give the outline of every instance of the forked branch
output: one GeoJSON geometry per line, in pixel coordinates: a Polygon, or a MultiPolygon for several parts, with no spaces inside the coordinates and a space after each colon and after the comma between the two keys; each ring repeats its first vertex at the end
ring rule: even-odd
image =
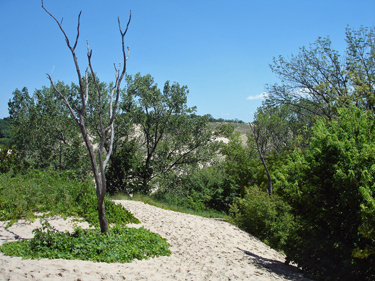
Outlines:
{"type": "MultiPolygon", "coordinates": [[[[80,87],[80,92],[83,93],[83,84],[81,78],[81,74],[77,58],[75,53],[75,49],[77,45],[79,37],[80,19],[82,11],[81,11],[78,16],[77,31],[76,38],[73,48],[70,44],[70,42],[63,28],[62,27],[62,19],[60,23],[44,6],[43,0],[41,0],[42,4],[42,7],[46,12],[48,14],[52,17],[59,27],[65,38],[66,43],[72,54],[74,61],[76,69],[80,87]]],[[[83,96],[81,96],[82,100],[82,104],[84,104],[85,100],[83,96]]]]}

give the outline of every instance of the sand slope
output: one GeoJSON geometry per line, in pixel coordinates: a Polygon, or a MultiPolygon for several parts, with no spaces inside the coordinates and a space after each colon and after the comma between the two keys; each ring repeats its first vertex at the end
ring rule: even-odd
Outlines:
{"type": "MultiPolygon", "coordinates": [[[[234,226],[221,220],[205,218],[164,210],[140,202],[120,200],[115,202],[122,205],[140,219],[142,225],[130,225],[134,227],[143,226],[167,239],[171,246],[172,255],[168,257],[162,257],[140,261],[136,260],[127,264],[118,264],[96,263],[84,261],[52,260],[23,260],[17,257],[8,257],[0,253],[0,280],[23,280],[27,279],[40,280],[179,280],[306,280],[295,267],[284,265],[284,255],[273,250],[257,239],[234,226]]],[[[33,223],[21,221],[6,230],[5,223],[0,223],[0,243],[14,240],[20,237],[25,238],[32,237],[31,229],[41,225],[37,220],[33,223]]],[[[47,220],[58,230],[72,229],[72,222],[55,217],[47,220]]]]}

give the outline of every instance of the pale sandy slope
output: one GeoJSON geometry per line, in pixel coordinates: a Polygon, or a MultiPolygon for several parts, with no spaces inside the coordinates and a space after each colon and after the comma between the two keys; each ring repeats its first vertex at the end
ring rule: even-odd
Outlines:
{"type": "MultiPolygon", "coordinates": [[[[141,202],[120,200],[116,202],[122,205],[140,219],[143,226],[167,239],[171,246],[172,255],[168,257],[161,257],[147,260],[137,261],[127,264],[111,264],[80,261],[54,260],[25,260],[15,257],[10,257],[0,254],[0,280],[22,280],[26,279],[43,280],[182,280],[305,280],[296,268],[283,264],[285,256],[273,250],[257,239],[234,226],[220,220],[199,217],[165,210],[148,205],[141,202]]],[[[6,230],[3,222],[0,226],[0,243],[16,239],[15,235],[26,238],[31,237],[31,230],[38,226],[38,222],[30,223],[21,222],[6,230]]],[[[54,217],[50,222],[59,230],[71,229],[71,223],[54,217]]]]}

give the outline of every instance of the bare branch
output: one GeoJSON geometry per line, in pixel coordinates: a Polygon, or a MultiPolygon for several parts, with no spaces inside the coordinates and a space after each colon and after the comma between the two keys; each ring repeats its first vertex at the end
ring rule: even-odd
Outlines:
{"type": "MultiPolygon", "coordinates": [[[[109,149],[105,160],[103,164],[104,168],[104,170],[109,160],[112,153],[114,137],[114,119],[110,124],[111,135],[109,149]]],[[[116,68],[116,64],[115,66],[116,74],[115,73],[116,82],[114,86],[111,91],[110,102],[110,108],[109,106],[110,113],[110,117],[112,120],[113,110],[113,96],[115,89],[119,86],[118,83],[118,77],[119,69],[116,68]]],[[[108,130],[106,128],[105,133],[106,135],[108,131],[108,130]]]]}
{"type": "Polygon", "coordinates": [[[88,101],[88,93],[89,89],[88,76],[88,71],[89,65],[88,65],[85,71],[85,84],[86,82],[85,88],[86,86],[85,91],[85,102],[82,107],[84,110],[85,108],[85,107],[88,101]]]}
{"type": "Polygon", "coordinates": [[[62,20],[61,23],[47,10],[44,6],[43,0],[42,1],[42,7],[46,12],[48,14],[53,18],[59,27],[65,38],[67,45],[70,50],[74,60],[75,65],[79,83],[80,87],[80,91],[81,95],[82,103],[84,103],[83,91],[83,87],[81,78],[81,74],[77,58],[75,53],[75,49],[77,45],[79,37],[80,18],[82,11],[80,12],[78,17],[77,32],[76,40],[74,46],[75,47],[71,47],[69,40],[63,28],[62,27],[62,20]]]}
{"type": "Polygon", "coordinates": [[[93,81],[97,91],[98,95],[98,104],[97,108],[99,117],[100,126],[102,133],[104,130],[102,119],[101,102],[101,97],[102,93],[101,93],[99,85],[96,80],[95,74],[92,65],[91,60],[92,54],[92,50],[89,49],[89,43],[87,39],[87,45],[88,51],[87,55],[88,59],[88,64],[90,68],[90,70],[92,74],[93,81]]]}
{"type": "Polygon", "coordinates": [[[78,42],[79,36],[80,21],[80,17],[81,17],[82,12],[81,10],[78,17],[77,32],[75,43],[73,49],[75,50],[76,47],[78,42]]]}
{"type": "MultiPolygon", "coordinates": [[[[126,56],[125,47],[125,43],[124,43],[126,32],[127,34],[128,29],[131,19],[131,9],[127,25],[125,30],[123,33],[121,26],[120,20],[118,17],[118,20],[119,28],[122,40],[122,44],[123,60],[123,68],[121,73],[118,79],[116,89],[116,95],[115,102],[113,108],[113,113],[110,120],[109,125],[106,129],[107,132],[114,120],[116,113],[120,92],[120,88],[121,82],[126,72],[126,65],[130,50],[128,46],[128,52],[126,56]]],[[[121,65],[120,63],[119,67],[119,69],[121,65]]]]}

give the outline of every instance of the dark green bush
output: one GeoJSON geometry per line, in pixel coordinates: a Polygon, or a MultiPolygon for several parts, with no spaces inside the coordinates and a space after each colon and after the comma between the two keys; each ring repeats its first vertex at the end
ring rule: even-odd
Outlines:
{"type": "Polygon", "coordinates": [[[247,232],[257,237],[272,247],[279,250],[282,249],[285,244],[288,237],[294,226],[294,222],[292,214],[290,213],[291,207],[280,197],[275,194],[268,196],[266,192],[256,187],[249,188],[243,198],[237,198],[234,204],[231,205],[230,211],[231,221],[247,232]]]}
{"type": "Polygon", "coordinates": [[[106,171],[107,188],[107,192],[113,195],[119,192],[128,194],[138,193],[140,184],[139,173],[142,173],[140,168],[141,162],[136,153],[137,149],[137,143],[133,140],[129,141],[125,140],[120,142],[119,143],[116,152],[112,154],[110,163],[106,171]]]}
{"type": "MultiPolygon", "coordinates": [[[[360,189],[364,189],[375,195],[374,185],[375,173],[375,118],[372,112],[352,107],[344,109],[338,109],[338,118],[330,121],[320,120],[312,128],[313,137],[310,142],[310,148],[305,151],[295,151],[276,175],[275,187],[291,206],[296,219],[296,228],[288,238],[284,248],[289,261],[294,261],[313,278],[319,280],[375,280],[375,255],[371,254],[362,259],[352,255],[358,249],[373,248],[375,242],[361,231],[366,224],[364,220],[367,216],[362,207],[366,202],[360,189]]],[[[367,225],[366,229],[373,233],[374,226],[367,225]]]]}

